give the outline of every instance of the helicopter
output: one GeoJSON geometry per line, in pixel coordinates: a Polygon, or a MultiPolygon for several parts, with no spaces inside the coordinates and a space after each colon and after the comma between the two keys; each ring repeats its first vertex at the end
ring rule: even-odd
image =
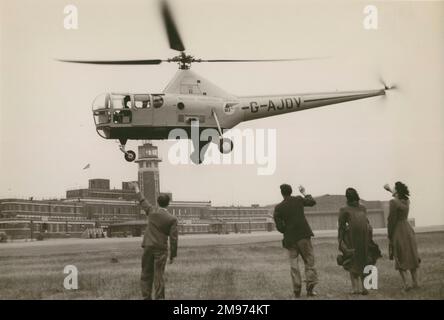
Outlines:
{"type": "Polygon", "coordinates": [[[161,93],[103,93],[94,99],[92,109],[97,133],[104,139],[114,139],[120,142],[119,148],[124,154],[125,161],[132,162],[137,158],[133,150],[126,150],[125,146],[128,140],[161,140],[170,138],[170,133],[175,129],[184,129],[190,138],[192,127],[198,124],[199,133],[207,129],[217,130],[218,139],[209,138],[208,141],[193,141],[194,149],[191,159],[197,164],[202,163],[206,149],[210,143],[216,143],[221,153],[230,153],[234,148],[233,141],[223,136],[225,132],[242,122],[320,107],[355,100],[385,95],[387,91],[396,87],[383,84],[382,88],[370,90],[299,94],[250,96],[240,97],[229,93],[190,70],[192,63],[221,63],[299,61],[312,58],[286,59],[200,59],[186,53],[184,45],[171,11],[165,0],[161,4],[161,13],[170,48],[180,54],[168,59],[124,60],[58,60],[62,62],[104,65],[158,65],[162,63],[178,63],[179,70],[161,93]]]}

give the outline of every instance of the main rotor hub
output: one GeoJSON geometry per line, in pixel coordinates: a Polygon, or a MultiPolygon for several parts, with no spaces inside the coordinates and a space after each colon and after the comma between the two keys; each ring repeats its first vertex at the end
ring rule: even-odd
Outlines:
{"type": "Polygon", "coordinates": [[[179,66],[179,69],[183,70],[187,70],[190,69],[192,61],[193,62],[201,62],[201,59],[195,59],[192,55],[188,55],[184,52],[181,52],[181,54],[167,60],[169,62],[177,62],[179,66]]]}

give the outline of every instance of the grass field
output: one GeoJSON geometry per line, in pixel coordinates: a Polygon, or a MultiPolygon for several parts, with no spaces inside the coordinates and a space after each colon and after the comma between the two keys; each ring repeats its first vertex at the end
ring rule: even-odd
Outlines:
{"type": "MultiPolygon", "coordinates": [[[[0,299],[140,299],[139,282],[141,249],[138,242],[134,241],[120,246],[117,242],[110,246],[71,245],[68,250],[54,250],[55,246],[34,248],[14,249],[14,254],[0,248],[0,299]],[[63,267],[69,264],[75,265],[79,272],[79,290],[65,290],[63,286],[63,267]],[[116,257],[119,263],[111,263],[111,257],[116,257]]],[[[286,250],[282,249],[279,241],[233,245],[193,245],[192,241],[187,241],[179,249],[179,256],[173,265],[167,265],[166,278],[166,299],[292,299],[292,291],[286,250]]],[[[352,296],[348,294],[350,287],[348,274],[340,267],[336,265],[337,245],[335,238],[317,238],[313,240],[317,267],[320,279],[317,289],[319,296],[315,299],[444,299],[444,232],[418,234],[417,237],[422,263],[420,270],[421,289],[405,293],[401,291],[401,281],[398,273],[394,270],[393,261],[387,260],[387,242],[384,236],[377,236],[375,240],[383,250],[384,258],[378,261],[379,290],[372,290],[369,296],[352,296]]]]}

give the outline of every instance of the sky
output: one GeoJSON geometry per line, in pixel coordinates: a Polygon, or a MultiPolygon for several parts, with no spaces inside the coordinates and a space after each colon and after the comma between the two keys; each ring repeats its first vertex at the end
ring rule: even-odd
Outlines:
{"type": "MultiPolygon", "coordinates": [[[[272,204],[280,201],[279,185],[285,182],[296,186],[302,183],[312,195],[344,194],[346,187],[353,186],[365,200],[387,200],[391,197],[381,186],[401,180],[409,186],[411,193],[411,215],[418,225],[444,225],[444,10],[443,1],[375,1],[189,0],[170,1],[187,52],[202,59],[259,59],[317,57],[330,57],[325,59],[296,62],[239,64],[193,64],[192,70],[236,96],[370,89],[381,88],[381,79],[398,87],[384,96],[243,123],[238,126],[242,129],[276,129],[277,166],[273,175],[263,176],[257,174],[257,165],[173,165],[168,162],[168,151],[174,141],[155,141],[163,161],[160,166],[161,191],[172,192],[174,200],[203,200],[218,205],[272,204]],[[378,30],[367,30],[363,28],[364,9],[370,3],[378,8],[378,30]]],[[[64,197],[66,189],[85,187],[89,178],[110,178],[112,187],[119,188],[121,181],[137,180],[137,165],[124,161],[117,142],[100,138],[96,133],[90,106],[95,97],[104,92],[159,93],[178,70],[176,64],[163,64],[159,66],[96,66],[59,63],[54,59],[118,59],[169,58],[177,53],[169,49],[157,1],[139,0],[75,1],[41,0],[38,7],[30,0],[0,0],[0,198],[10,197],[39,198],[64,197]],[[78,10],[78,30],[64,29],[64,6],[74,4],[78,10]],[[82,170],[89,163],[90,169],[82,170]]],[[[136,150],[140,142],[129,141],[126,148],[136,150]]]]}

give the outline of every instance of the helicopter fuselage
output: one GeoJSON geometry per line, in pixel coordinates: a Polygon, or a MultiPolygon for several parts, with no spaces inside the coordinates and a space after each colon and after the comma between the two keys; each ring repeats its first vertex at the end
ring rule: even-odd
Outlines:
{"type": "Polygon", "coordinates": [[[113,139],[126,140],[130,139],[141,140],[145,139],[156,140],[168,139],[171,131],[175,129],[182,129],[190,133],[192,121],[198,121],[199,130],[204,130],[210,128],[225,130],[230,129],[242,122],[330,105],[360,99],[382,95],[386,95],[384,89],[345,92],[279,95],[226,98],[187,94],[118,94],[112,93],[105,96],[106,105],[99,106],[95,104],[93,110],[97,130],[101,136],[107,139],[113,139]]]}
{"type": "Polygon", "coordinates": [[[196,163],[201,163],[202,159],[200,153],[210,142],[217,143],[222,153],[229,153],[233,148],[233,142],[222,135],[227,129],[231,129],[242,122],[316,108],[349,101],[384,95],[390,88],[386,86],[382,89],[341,92],[273,95],[261,96],[238,97],[227,93],[207,80],[189,70],[180,70],[161,94],[108,93],[100,95],[93,101],[93,113],[97,131],[104,139],[115,139],[119,140],[127,161],[135,161],[135,152],[125,150],[125,144],[129,140],[191,139],[196,128],[200,137],[202,132],[208,129],[213,129],[210,140],[198,141],[193,140],[194,148],[199,156],[195,158],[196,163]]]}

